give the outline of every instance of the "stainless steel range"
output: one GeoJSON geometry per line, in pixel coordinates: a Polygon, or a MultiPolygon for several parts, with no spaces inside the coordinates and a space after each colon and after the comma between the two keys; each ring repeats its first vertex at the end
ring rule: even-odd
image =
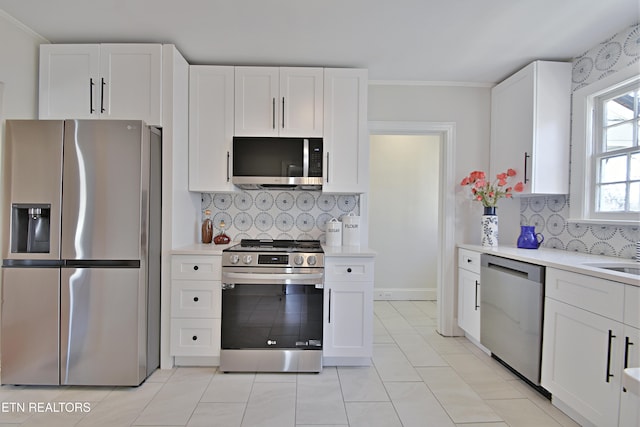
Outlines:
{"type": "Polygon", "coordinates": [[[220,371],[227,372],[320,372],[322,367],[323,307],[324,255],[319,240],[243,240],[239,244],[222,251],[222,326],[220,371]]]}

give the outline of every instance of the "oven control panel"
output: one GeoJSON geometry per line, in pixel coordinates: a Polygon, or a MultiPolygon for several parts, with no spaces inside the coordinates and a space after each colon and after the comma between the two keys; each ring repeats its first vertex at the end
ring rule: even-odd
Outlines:
{"type": "Polygon", "coordinates": [[[245,267],[289,267],[293,268],[298,267],[324,267],[324,258],[322,253],[297,253],[293,254],[283,253],[265,253],[267,254],[253,253],[223,252],[222,262],[222,266],[245,267]]]}

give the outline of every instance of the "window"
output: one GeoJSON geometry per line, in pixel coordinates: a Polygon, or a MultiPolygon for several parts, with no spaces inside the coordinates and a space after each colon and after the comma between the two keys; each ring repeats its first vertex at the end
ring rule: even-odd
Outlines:
{"type": "Polygon", "coordinates": [[[592,198],[592,209],[595,217],[608,213],[640,213],[640,148],[638,142],[640,98],[640,84],[636,82],[595,97],[594,101],[593,164],[591,169],[595,171],[592,198]]]}
{"type": "Polygon", "coordinates": [[[578,89],[573,94],[570,181],[570,221],[604,223],[611,221],[619,224],[640,225],[640,76],[637,71],[637,67],[632,64],[589,85],[578,89]]]}

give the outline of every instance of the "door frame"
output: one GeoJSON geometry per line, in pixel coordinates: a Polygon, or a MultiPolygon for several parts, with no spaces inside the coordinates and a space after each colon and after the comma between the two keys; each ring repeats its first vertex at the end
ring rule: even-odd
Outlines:
{"type": "Polygon", "coordinates": [[[455,321],[456,303],[456,295],[454,283],[455,254],[455,157],[456,127],[455,122],[388,121],[369,121],[369,135],[438,135],[440,139],[440,173],[438,203],[439,230],[438,234],[437,287],[438,316],[437,321],[437,332],[445,336],[461,335],[455,321]]]}

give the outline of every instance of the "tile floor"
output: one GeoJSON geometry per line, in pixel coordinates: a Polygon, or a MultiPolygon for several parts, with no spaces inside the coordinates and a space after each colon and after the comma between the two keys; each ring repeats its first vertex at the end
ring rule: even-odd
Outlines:
{"type": "Polygon", "coordinates": [[[375,301],[374,365],[370,367],[325,368],[321,374],[221,374],[210,368],[179,368],[157,371],[138,388],[22,387],[0,386],[0,426],[72,426],[85,427],[156,426],[287,427],[320,426],[383,427],[406,426],[463,427],[578,426],[574,422],[516,377],[464,338],[445,338],[435,332],[436,304],[428,301],[375,301]]]}

